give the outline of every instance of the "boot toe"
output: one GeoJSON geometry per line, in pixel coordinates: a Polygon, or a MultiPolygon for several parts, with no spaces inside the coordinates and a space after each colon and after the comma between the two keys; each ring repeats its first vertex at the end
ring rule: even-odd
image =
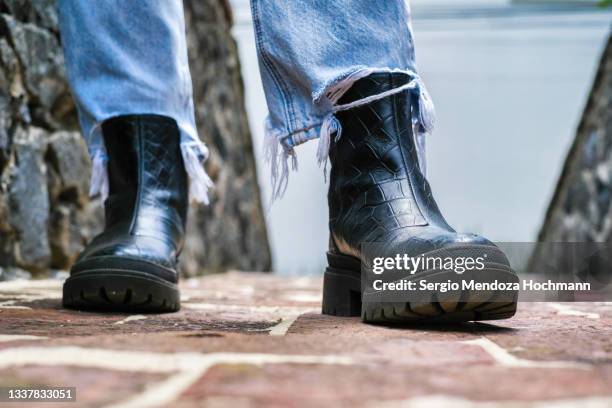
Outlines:
{"type": "Polygon", "coordinates": [[[136,259],[155,264],[172,269],[176,266],[176,255],[174,250],[170,248],[162,241],[153,238],[139,237],[139,240],[127,240],[94,247],[88,251],[86,250],[80,258],[78,262],[88,259],[99,257],[110,257],[136,259]]]}
{"type": "Polygon", "coordinates": [[[470,233],[455,233],[454,242],[458,244],[476,245],[495,246],[495,244],[486,238],[482,236],[476,234],[470,233]]]}
{"type": "Polygon", "coordinates": [[[169,250],[161,246],[151,246],[147,239],[142,243],[142,237],[137,237],[141,240],[137,243],[130,239],[122,240],[112,240],[104,245],[99,240],[93,242],[81,255],[79,259],[71,268],[70,275],[63,288],[63,306],[78,309],[94,309],[136,312],[173,312],[180,308],[180,299],[177,285],[178,275],[170,259],[169,250]]]}

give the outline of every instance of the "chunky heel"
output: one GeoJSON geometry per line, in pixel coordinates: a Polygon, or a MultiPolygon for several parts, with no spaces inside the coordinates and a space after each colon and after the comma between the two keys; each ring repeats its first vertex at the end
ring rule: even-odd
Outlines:
{"type": "Polygon", "coordinates": [[[341,316],[361,316],[361,282],[359,277],[348,271],[328,267],[324,275],[322,314],[341,316]]]}

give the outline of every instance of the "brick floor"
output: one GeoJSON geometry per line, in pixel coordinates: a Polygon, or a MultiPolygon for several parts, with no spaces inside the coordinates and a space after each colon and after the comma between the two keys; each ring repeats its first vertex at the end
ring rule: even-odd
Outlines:
{"type": "MultiPolygon", "coordinates": [[[[61,281],[19,281],[0,283],[0,386],[24,385],[77,386],[77,406],[145,407],[152,406],[194,407],[199,406],[341,406],[426,407],[430,406],[475,407],[612,407],[612,303],[522,303],[515,318],[493,324],[470,324],[451,326],[382,327],[362,324],[358,318],[338,318],[320,315],[320,279],[286,278],[260,274],[231,273],[184,281],[182,309],[179,313],[162,315],[98,314],[63,310],[60,305],[61,281]]],[[[45,403],[40,406],[63,406],[45,403]]]]}

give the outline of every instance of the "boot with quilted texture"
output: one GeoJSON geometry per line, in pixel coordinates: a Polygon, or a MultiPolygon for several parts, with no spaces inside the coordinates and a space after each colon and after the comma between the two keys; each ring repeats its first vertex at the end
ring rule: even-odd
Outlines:
{"type": "Polygon", "coordinates": [[[175,121],[167,117],[155,115],[131,115],[115,117],[102,123],[103,138],[108,156],[109,195],[105,203],[105,229],[100,235],[96,236],[80,255],[64,285],[63,292],[63,304],[67,307],[79,309],[102,309],[117,311],[171,312],[181,308],[178,288],[177,259],[183,244],[188,202],[187,176],[181,155],[179,130],[175,121]]]}
{"type": "MultiPolygon", "coordinates": [[[[381,302],[365,293],[361,281],[361,263],[371,264],[372,260],[362,251],[361,243],[374,243],[383,247],[385,255],[406,254],[411,257],[434,256],[457,258],[486,252],[487,258],[480,276],[514,283],[518,281],[504,253],[491,242],[479,235],[456,233],[444,219],[434,199],[429,185],[419,167],[416,147],[411,124],[410,100],[405,91],[337,114],[342,129],[340,137],[332,141],[330,148],[331,173],[328,197],[329,209],[330,248],[328,254],[328,265],[324,277],[323,313],[348,316],[361,315],[365,322],[396,322],[430,320],[459,321],[503,319],[514,315],[516,308],[516,293],[502,301],[493,292],[485,299],[463,289],[452,294],[433,293],[426,301],[413,302],[407,301],[381,302]]],[[[408,82],[410,77],[401,73],[380,73],[358,80],[339,101],[341,105],[397,88],[408,82]]],[[[456,272],[432,269],[421,271],[415,275],[396,276],[396,278],[416,279],[430,276],[433,280],[444,281],[456,272]]]]}

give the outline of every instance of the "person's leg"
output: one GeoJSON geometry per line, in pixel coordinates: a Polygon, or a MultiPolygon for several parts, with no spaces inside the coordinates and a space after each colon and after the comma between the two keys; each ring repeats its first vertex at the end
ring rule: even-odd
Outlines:
{"type": "MultiPolygon", "coordinates": [[[[517,306],[512,299],[494,308],[487,305],[486,299],[466,303],[468,292],[439,302],[436,293],[427,301],[420,300],[418,310],[407,308],[407,302],[382,302],[361,291],[361,262],[371,266],[373,254],[363,250],[362,244],[376,242],[380,250],[377,256],[403,254],[413,257],[425,257],[444,254],[457,259],[486,251],[490,254],[485,273],[499,270],[503,279],[516,281],[505,255],[489,241],[476,235],[456,233],[447,223],[437,207],[425,177],[424,135],[432,130],[434,122],[433,104],[415,67],[415,57],[408,4],[400,0],[381,1],[361,0],[314,0],[306,2],[284,2],[281,7],[274,0],[251,0],[259,56],[260,68],[270,114],[267,120],[267,158],[271,160],[274,199],[281,196],[287,184],[290,160],[296,163],[295,146],[311,139],[319,138],[318,159],[322,165],[330,158],[331,166],[329,194],[330,232],[329,266],[324,277],[323,313],[345,315],[361,314],[365,321],[407,320],[444,317],[456,320],[494,319],[512,316],[517,306]]],[[[413,278],[410,274],[396,278],[413,278]]]]}
{"type": "Polygon", "coordinates": [[[91,195],[100,194],[105,201],[106,229],[88,245],[71,270],[71,276],[64,285],[64,304],[71,307],[171,311],[179,308],[176,265],[183,241],[189,191],[192,201],[207,202],[206,190],[211,184],[201,165],[208,152],[198,137],[195,126],[191,81],[188,65],[182,0],[101,0],[93,2],[74,0],[58,0],[61,33],[68,79],[76,103],[83,132],[87,139],[93,162],[91,195]]]}
{"type": "Polygon", "coordinates": [[[420,135],[433,128],[433,107],[423,83],[416,73],[414,49],[407,4],[400,0],[374,2],[366,0],[314,0],[306,2],[285,2],[281,8],[272,0],[252,0],[251,5],[261,74],[269,110],[269,115],[266,123],[268,156],[272,161],[274,192],[275,198],[279,197],[286,187],[289,172],[288,159],[295,161],[292,148],[304,142],[324,136],[320,144],[318,159],[323,163],[327,157],[328,136],[339,126],[332,113],[339,108],[338,100],[354,82],[375,72],[400,72],[408,74],[413,80],[410,85],[410,94],[414,96],[415,119],[420,135]]]}

